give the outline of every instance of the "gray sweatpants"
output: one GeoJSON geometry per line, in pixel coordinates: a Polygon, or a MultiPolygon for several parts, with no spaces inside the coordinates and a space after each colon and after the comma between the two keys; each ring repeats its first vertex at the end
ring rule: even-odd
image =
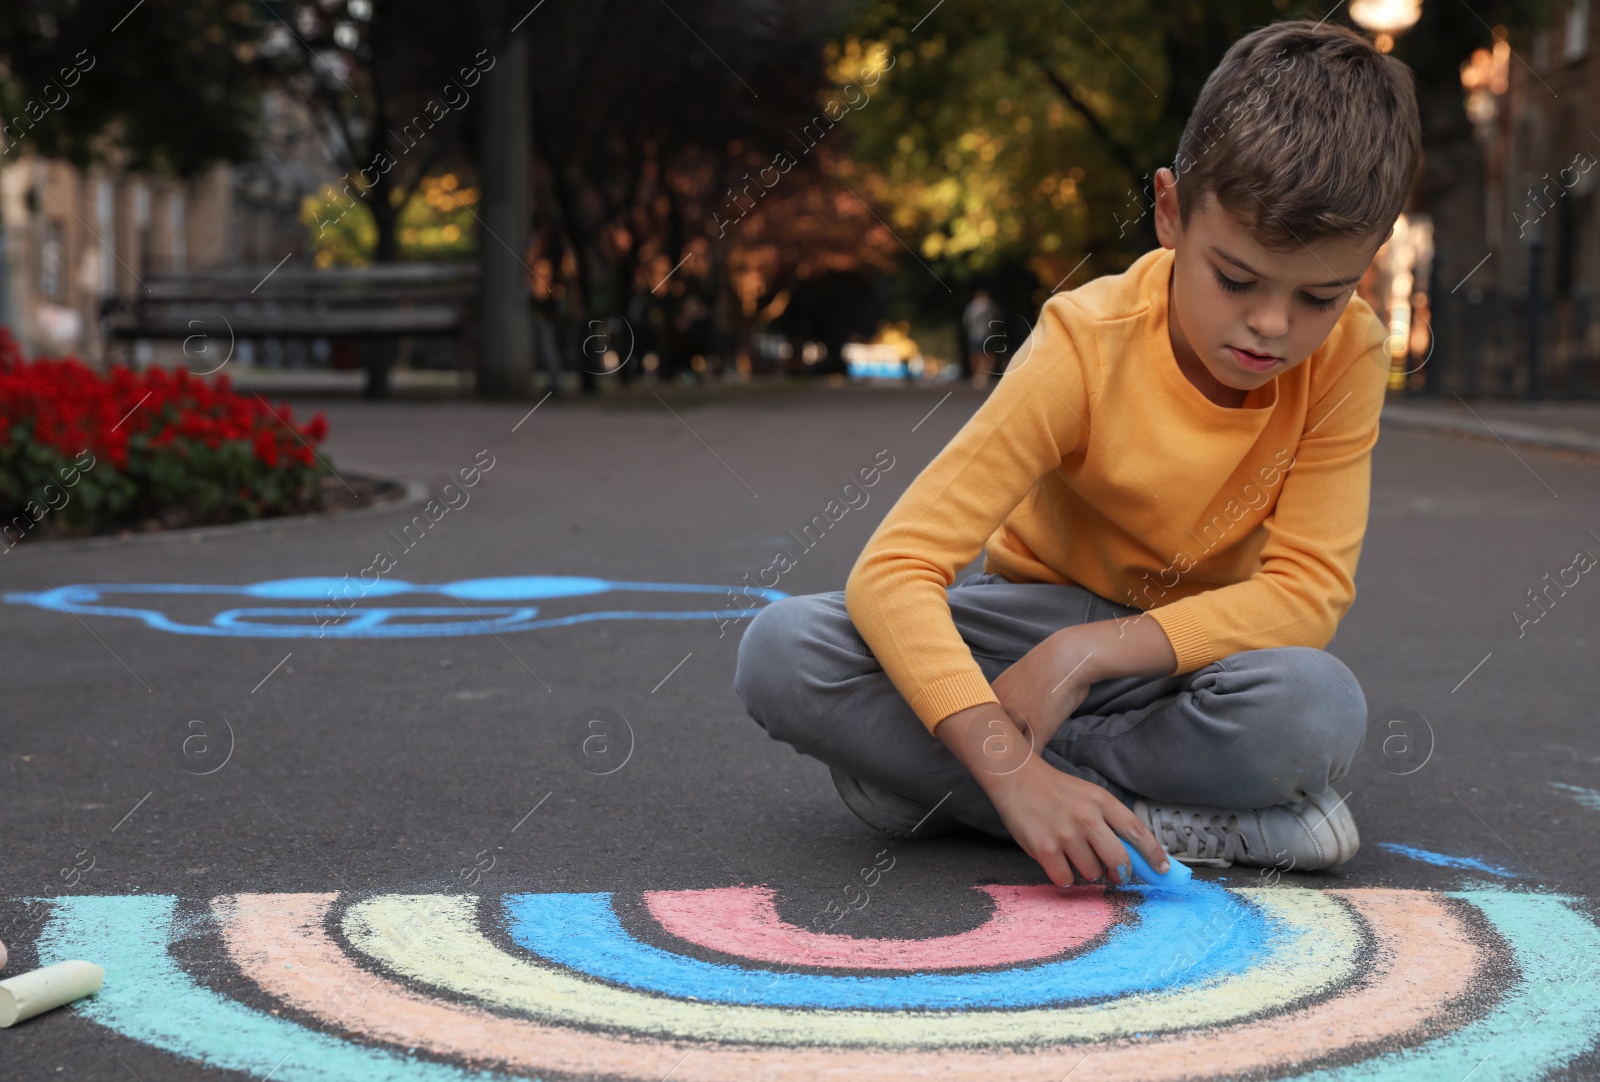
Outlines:
{"type": "MultiPolygon", "coordinates": [[[[1346,774],[1361,744],[1368,718],[1364,694],[1344,663],[1319,648],[1288,646],[1240,652],[1180,676],[1132,677],[1100,680],[1040,754],[1057,769],[1102,786],[1129,805],[1135,797],[1229,808],[1259,808],[1303,799],[1346,774]]],[[[987,795],[960,761],[922,724],[882,669],[848,617],[843,591],[785,598],[762,609],[746,629],[738,650],[735,688],[753,719],[772,737],[842,771],[931,808],[936,804],[967,825],[998,836],[1009,836],[987,795]]],[[[1054,631],[1063,627],[1138,614],[1138,609],[1105,599],[1082,587],[1010,583],[999,575],[979,573],[946,591],[955,626],[990,681],[1054,631]]]]}

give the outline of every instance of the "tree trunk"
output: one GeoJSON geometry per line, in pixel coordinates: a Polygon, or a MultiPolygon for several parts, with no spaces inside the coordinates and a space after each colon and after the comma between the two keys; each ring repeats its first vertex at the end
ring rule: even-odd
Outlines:
{"type": "Polygon", "coordinates": [[[395,187],[387,174],[380,174],[368,196],[368,200],[376,228],[376,240],[374,252],[374,262],[378,264],[390,264],[398,261],[398,221],[400,208],[394,205],[395,187]]]}
{"type": "Polygon", "coordinates": [[[480,241],[483,329],[478,388],[480,398],[526,398],[531,390],[532,335],[529,288],[524,265],[529,231],[530,147],[531,123],[528,86],[527,35],[507,35],[504,6],[496,0],[483,0],[483,24],[498,60],[484,80],[481,161],[484,235],[480,241]]]}
{"type": "MultiPolygon", "coordinates": [[[[397,213],[391,202],[392,183],[386,175],[380,175],[367,197],[377,228],[377,240],[373,261],[380,265],[395,263],[397,256],[397,213]]],[[[362,397],[374,400],[385,399],[390,396],[390,373],[396,362],[399,344],[398,338],[393,336],[378,336],[366,342],[365,355],[367,376],[362,397]]]]}

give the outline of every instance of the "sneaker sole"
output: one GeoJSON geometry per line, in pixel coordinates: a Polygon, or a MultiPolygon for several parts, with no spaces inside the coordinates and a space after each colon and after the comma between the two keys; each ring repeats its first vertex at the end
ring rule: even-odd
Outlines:
{"type": "Polygon", "coordinates": [[[1336,867],[1349,861],[1358,853],[1360,846],[1359,832],[1353,817],[1345,805],[1346,797],[1338,797],[1331,788],[1325,792],[1335,797],[1325,809],[1316,798],[1310,801],[1312,807],[1317,809],[1317,817],[1308,822],[1301,819],[1308,832],[1323,819],[1334,834],[1336,848],[1333,859],[1319,868],[1336,867]]]}

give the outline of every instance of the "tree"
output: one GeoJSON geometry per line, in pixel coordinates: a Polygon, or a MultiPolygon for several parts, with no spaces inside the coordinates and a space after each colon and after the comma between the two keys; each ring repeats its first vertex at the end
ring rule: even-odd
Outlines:
{"type": "MultiPolygon", "coordinates": [[[[929,17],[924,5],[882,0],[861,12],[840,37],[838,49],[857,52],[887,43],[897,55],[882,108],[867,109],[854,126],[856,156],[877,176],[867,185],[914,249],[954,279],[989,274],[1020,260],[1032,268],[1038,284],[1026,308],[1033,309],[1048,290],[1121,267],[1154,244],[1148,184],[1155,167],[1172,162],[1177,140],[1204,81],[1231,43],[1255,27],[1290,17],[1323,18],[1324,8],[1298,10],[1287,0],[1039,4],[1026,0],[947,0],[929,17]]],[[[1424,125],[1424,162],[1413,204],[1434,214],[1439,278],[1458,280],[1484,252],[1483,158],[1465,114],[1458,69],[1475,48],[1492,43],[1495,24],[1518,34],[1548,19],[1553,1],[1489,0],[1468,7],[1426,0],[1418,26],[1400,37],[1395,53],[1415,70],[1424,125]]],[[[1350,25],[1342,8],[1328,17],[1350,25]]]]}
{"type": "Polygon", "coordinates": [[[259,77],[308,103],[330,133],[330,156],[344,172],[337,196],[345,208],[361,200],[372,214],[375,227],[374,262],[393,262],[399,257],[399,217],[421,180],[445,166],[461,170],[475,160],[476,111],[469,108],[494,60],[473,19],[462,19],[460,7],[417,0],[329,0],[292,0],[267,4],[256,67],[259,77]]]}
{"type": "Polygon", "coordinates": [[[1149,187],[1155,168],[1169,162],[1198,89],[1229,44],[1246,31],[1282,15],[1270,0],[1223,4],[1166,2],[1040,4],[1027,0],[948,0],[930,15],[923,6],[883,0],[864,9],[835,45],[838,55],[854,57],[887,47],[895,58],[882,97],[853,124],[855,154],[878,175],[867,185],[914,249],[956,281],[1001,272],[1009,263],[1025,261],[1046,289],[1088,259],[1081,278],[1122,267],[1154,243],[1149,187]]]}
{"type": "Polygon", "coordinates": [[[605,0],[592,4],[543,7],[531,16],[533,125],[539,235],[536,296],[561,308],[569,327],[602,315],[659,303],[665,333],[664,374],[673,375],[683,353],[673,334],[684,298],[696,294],[714,311],[731,292],[729,236],[723,225],[745,199],[746,175],[768,165],[784,150],[795,160],[781,182],[789,186],[815,169],[789,132],[814,117],[823,80],[821,48],[836,20],[827,1],[761,6],[713,0],[638,5],[605,0]]]}
{"type": "Polygon", "coordinates": [[[42,156],[66,160],[81,168],[106,160],[131,170],[169,173],[189,180],[218,161],[245,161],[253,153],[259,85],[247,66],[258,32],[253,6],[236,0],[148,0],[137,7],[74,3],[67,0],[36,0],[30,4],[0,4],[0,104],[4,117],[3,154],[14,155],[31,149],[42,156]]]}

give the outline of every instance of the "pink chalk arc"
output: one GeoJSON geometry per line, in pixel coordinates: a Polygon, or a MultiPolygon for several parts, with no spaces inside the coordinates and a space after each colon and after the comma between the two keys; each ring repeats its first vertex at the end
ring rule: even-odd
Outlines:
{"type": "Polygon", "coordinates": [[[688,943],[750,961],[772,964],[864,970],[919,971],[999,967],[1043,960],[1081,949],[1108,931],[1117,922],[1117,911],[1101,887],[1060,888],[1052,885],[992,885],[977,887],[994,899],[994,911],[982,925],[958,934],[926,939],[871,938],[818,932],[784,921],[777,912],[774,891],[766,886],[647,891],[642,895],[648,912],[664,931],[688,943]]]}

